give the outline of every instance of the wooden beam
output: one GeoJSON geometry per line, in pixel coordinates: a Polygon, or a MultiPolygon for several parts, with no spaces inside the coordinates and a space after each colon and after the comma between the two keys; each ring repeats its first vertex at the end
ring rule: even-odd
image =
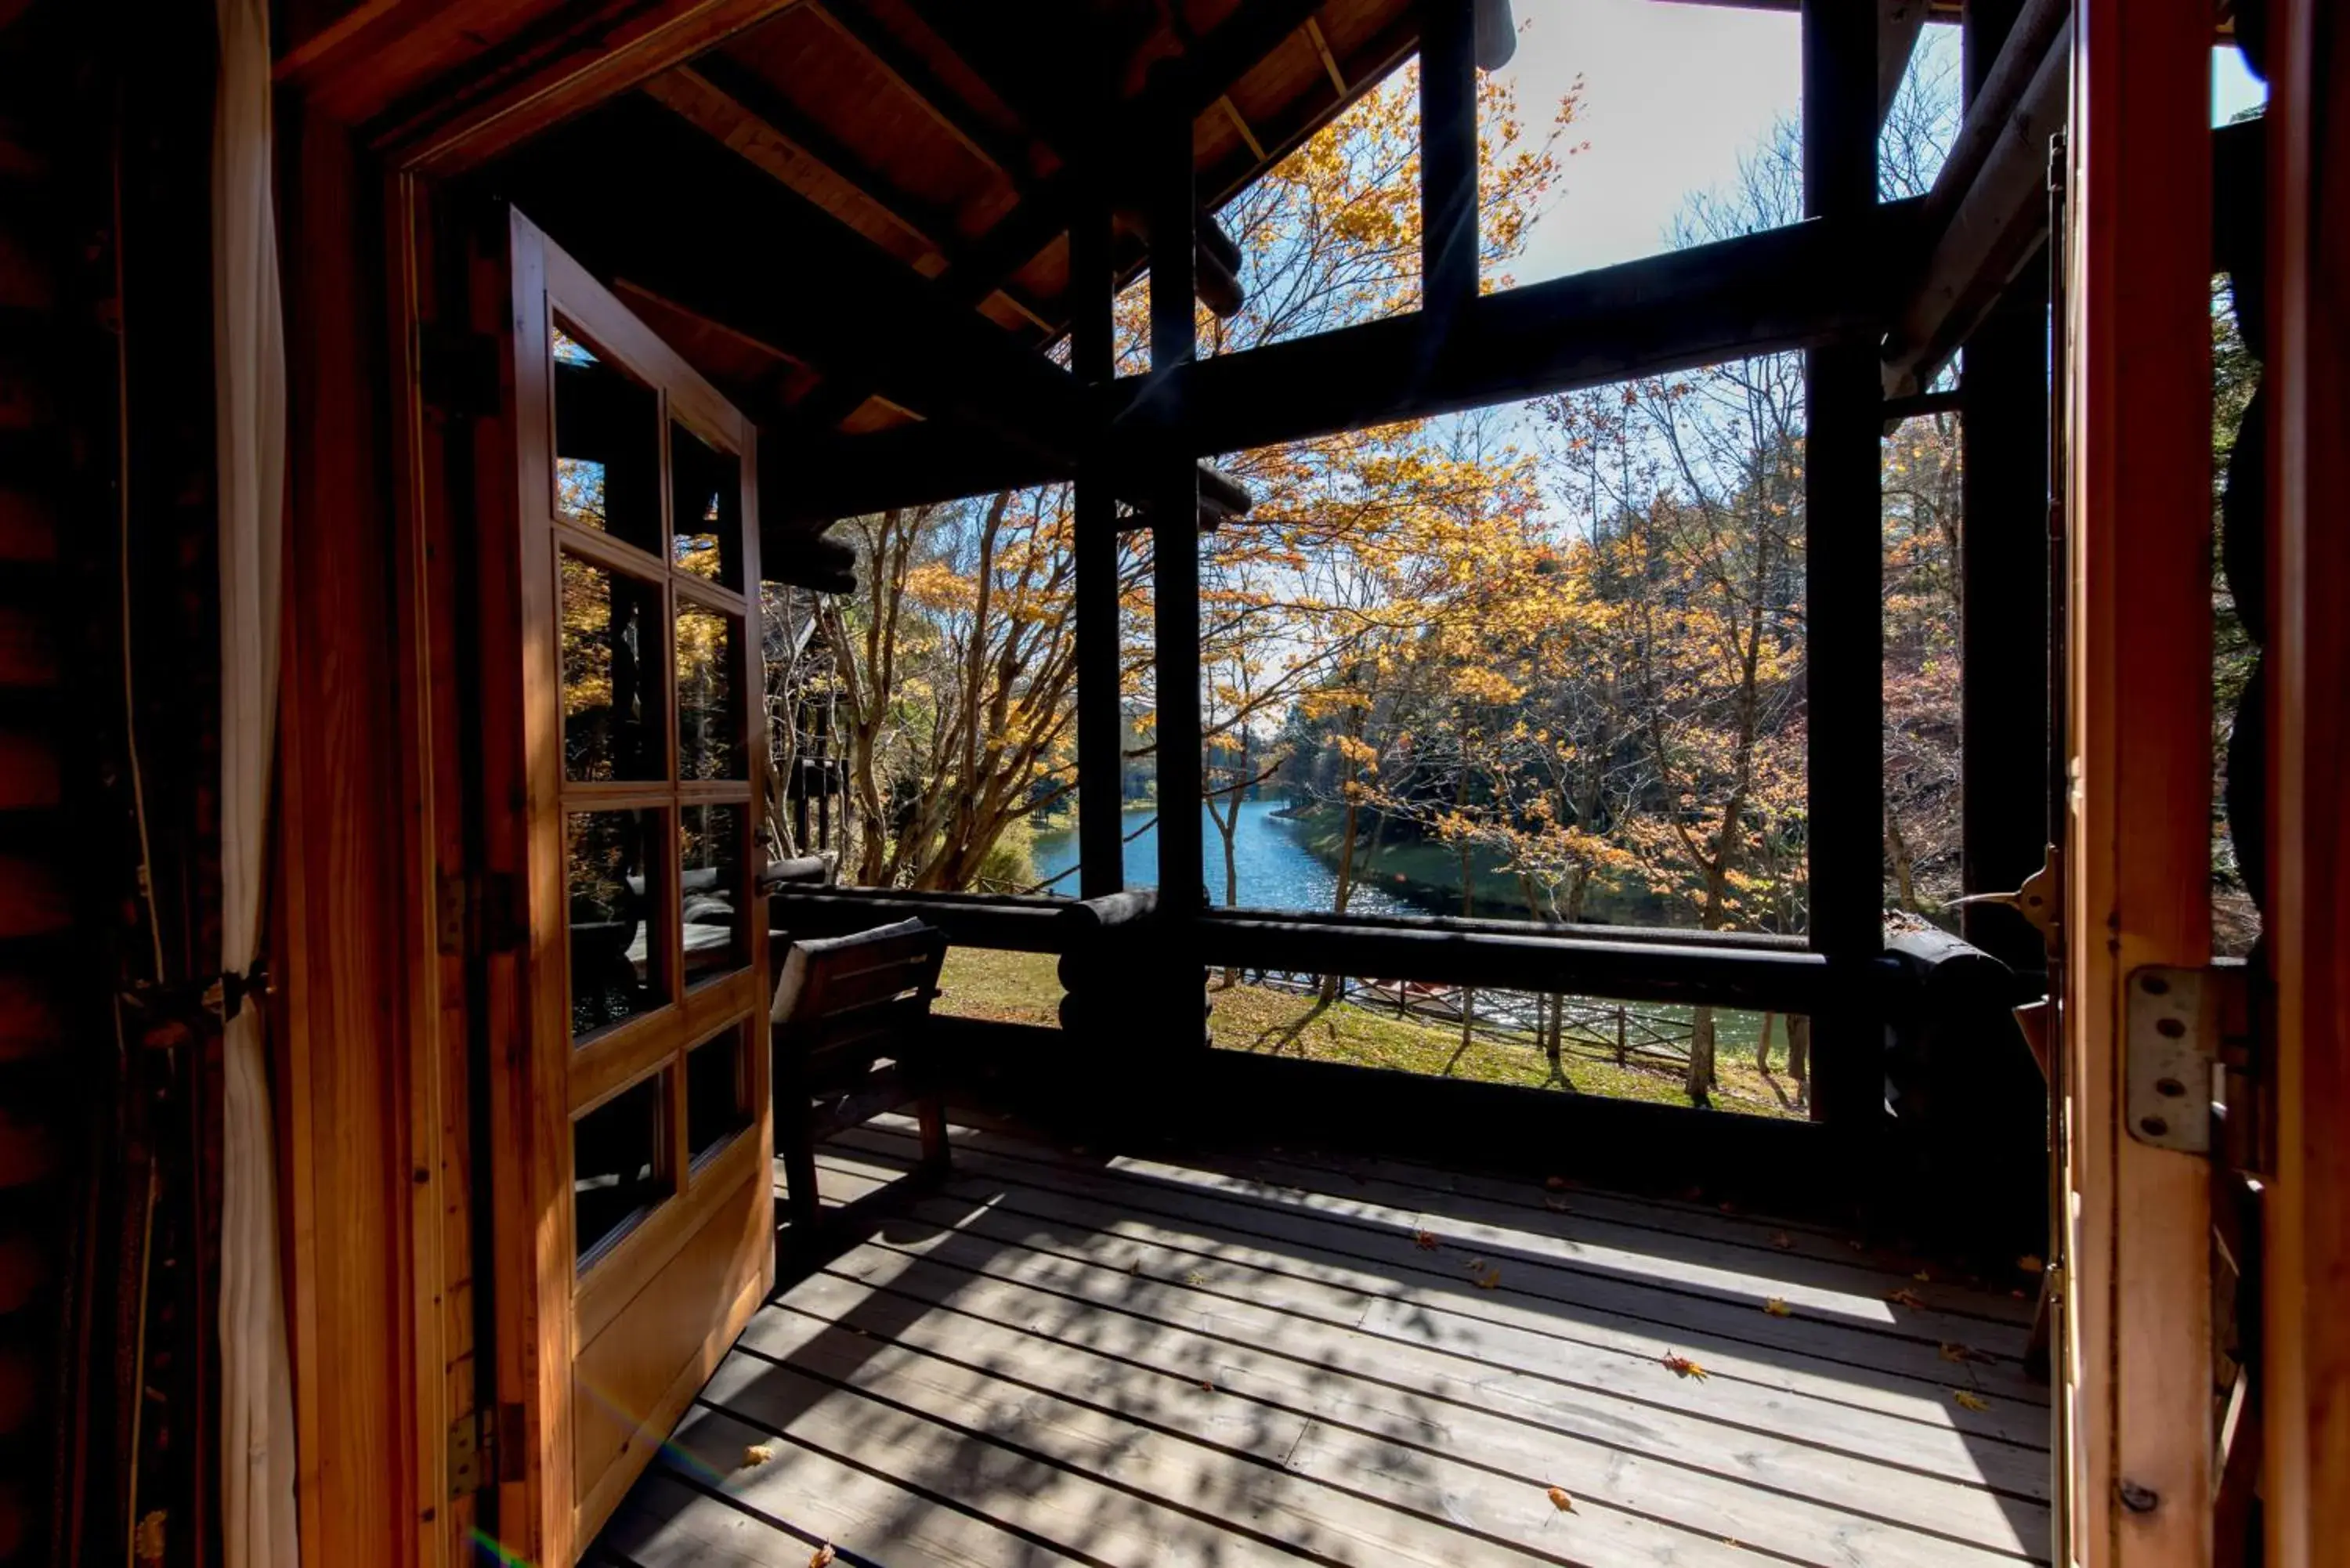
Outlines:
{"type": "Polygon", "coordinates": [[[1316,20],[1309,16],[1304,23],[1304,29],[1323,64],[1338,99],[1343,102],[1350,98],[1351,90],[1316,20]]]}
{"type": "MultiPolygon", "coordinates": [[[[1812,943],[1839,963],[1861,961],[1881,952],[1884,906],[1880,435],[1877,355],[1866,339],[1814,346],[1805,356],[1805,444],[1806,760],[1812,943]]],[[[1877,9],[1838,0],[1807,0],[1803,8],[1804,195],[1806,215],[1815,221],[1863,218],[1877,209],[1877,9]]],[[[1844,1130],[1867,1136],[1884,1117],[1880,1023],[1857,1010],[1834,1006],[1814,1018],[1815,1116],[1844,1130]]]]}
{"type": "Polygon", "coordinates": [[[1478,208],[1479,150],[1472,0],[1420,0],[1421,64],[1419,85],[1422,156],[1420,181],[1422,282],[1422,309],[1434,331],[1445,332],[1461,306],[1477,296],[1479,278],[1478,208]]]}
{"type": "Polygon", "coordinates": [[[1929,0],[1878,0],[1877,117],[1881,123],[1890,111],[1928,17],[1929,0]]]}
{"type": "MultiPolygon", "coordinates": [[[[1464,306],[1452,328],[1453,349],[1440,360],[1421,316],[1408,315],[1200,361],[1174,378],[1191,417],[1175,437],[1193,457],[1206,457],[1389,421],[1434,415],[1847,338],[1873,344],[1882,328],[1885,277],[1913,247],[1914,201],[1796,224],[1480,297],[1464,306]]],[[[809,469],[808,507],[834,516],[1066,479],[1073,470],[956,431],[925,427],[834,442],[809,469]]],[[[1106,394],[1115,426],[1138,441],[1168,421],[1162,403],[1121,382],[1106,394]]]]}
{"type": "Polygon", "coordinates": [[[331,119],[369,127],[372,142],[392,165],[446,177],[465,171],[778,14],[795,0],[607,0],[587,5],[532,0],[484,16],[485,7],[450,0],[394,0],[359,5],[327,31],[296,45],[278,63],[278,79],[331,119]]]}
{"type": "MultiPolygon", "coordinates": [[[[2047,351],[2048,256],[2043,248],[1967,342],[1966,374],[1960,390],[1962,504],[1960,539],[1961,714],[1961,886],[1966,894],[2015,890],[2037,869],[2055,831],[2049,820],[2051,753],[2048,439],[2051,415],[2047,351]]],[[[2043,935],[2011,909],[1974,904],[1964,912],[1966,940],[2024,972],[2045,970],[2049,960],[2043,935]]],[[[2018,11],[2014,0],[1980,0],[1969,8],[1962,38],[1970,101],[1978,93],[2018,11]]]]}
{"type": "Polygon", "coordinates": [[[2211,799],[2211,340],[2209,262],[2210,9],[2197,0],[2085,0],[2078,12],[2081,96],[2071,123],[2065,322],[2067,519],[2071,547],[2067,735],[2071,785],[2064,901],[2064,1303],[2067,1375],[2056,1403],[2072,1465],[2060,1479],[2074,1560],[2089,1568],[2207,1568],[2212,1563],[2211,1172],[2204,1158],[2138,1141],[2123,1095],[2128,989],[2141,965],[2202,965],[2210,959],[2211,799]]]}
{"type": "Polygon", "coordinates": [[[928,117],[1014,186],[1024,185],[1034,172],[1024,149],[972,109],[920,57],[871,15],[859,0],[809,0],[814,12],[861,51],[928,117]]]}
{"type": "Polygon", "coordinates": [[[717,153],[691,127],[645,99],[621,104],[530,151],[507,173],[504,188],[600,278],[625,281],[831,373],[869,375],[877,390],[931,419],[955,418],[1035,457],[1067,463],[1086,399],[1072,376],[985,320],[944,301],[890,256],[742,160],[717,153]],[[724,214],[726,243],[689,246],[679,238],[704,231],[715,214],[724,214]]]}
{"type": "MultiPolygon", "coordinates": [[[[1181,377],[1194,363],[1196,353],[1193,112],[1170,111],[1141,142],[1149,221],[1155,238],[1150,280],[1151,369],[1139,398],[1160,410],[1166,421],[1141,458],[1153,514],[1155,688],[1157,700],[1159,908],[1179,921],[1204,905],[1200,619],[1199,485],[1195,457],[1180,438],[1196,410],[1181,377]]],[[[1164,106],[1177,106],[1191,70],[1180,63],[1164,63],[1145,97],[1164,106]]],[[[1188,943],[1166,943],[1169,1000],[1182,996],[1188,943]]]]}
{"type": "Polygon", "coordinates": [[[1218,103],[1255,161],[1261,164],[1266,161],[1266,152],[1248,121],[1227,94],[1219,99],[1218,103]]]}
{"type": "MultiPolygon", "coordinates": [[[[1105,435],[1097,421],[1086,430],[1073,502],[1076,513],[1075,607],[1076,649],[1077,796],[1081,895],[1088,899],[1116,893],[1123,888],[1122,615],[1118,589],[1119,547],[1116,502],[1105,435]]],[[[1085,167],[1086,185],[1070,221],[1069,308],[1073,369],[1097,399],[1115,382],[1115,277],[1107,163],[1115,151],[1104,146],[1085,167]]]]}
{"type": "Polygon", "coordinates": [[[2061,18],[2035,54],[2026,57],[2038,32],[2027,30],[2042,8],[2036,5],[2020,18],[1981,95],[1970,108],[1954,152],[1924,202],[1923,221],[1937,236],[1917,287],[1894,321],[1885,344],[1882,382],[1887,396],[1907,395],[1928,385],[2036,250],[2046,228],[2046,167],[2050,140],[2064,126],[2070,81],[2071,25],[2061,18]]]}
{"type": "MultiPolygon", "coordinates": [[[[870,217],[850,225],[880,244],[873,227],[887,226],[906,234],[930,254],[911,265],[926,276],[971,276],[972,247],[958,239],[956,214],[927,206],[900,192],[876,195],[888,183],[879,171],[862,167],[857,154],[796,109],[756,73],[723,54],[712,53],[693,67],[682,67],[646,86],[649,94],[750,158],[759,125],[771,129],[776,141],[798,155],[778,162],[752,158],[803,195],[826,206],[837,201],[870,217]],[[664,95],[663,85],[671,81],[702,82],[721,99],[721,113],[711,124],[664,95]],[[754,122],[752,130],[730,129],[722,105],[729,101],[754,122]]],[[[1033,305],[1005,285],[971,298],[972,305],[998,296],[1048,337],[1055,331],[1033,305]]]]}

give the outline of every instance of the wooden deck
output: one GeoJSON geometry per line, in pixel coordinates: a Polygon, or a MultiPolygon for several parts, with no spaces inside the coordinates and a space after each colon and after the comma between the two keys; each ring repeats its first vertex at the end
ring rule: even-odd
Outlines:
{"type": "MultiPolygon", "coordinates": [[[[2010,1295],[1916,1276],[1908,1264],[1860,1252],[1831,1231],[1679,1204],[1462,1176],[1412,1165],[1079,1159],[1002,1137],[959,1131],[954,1179],[760,1312],[589,1558],[651,1567],[806,1563],[827,1543],[844,1564],[1005,1564],[1485,1563],[1965,1565],[2046,1561],[2049,1527],[2046,1394],[2021,1372],[2029,1308],[2010,1295]],[[1707,1376],[1677,1375],[1667,1355],[1693,1359],[1707,1376]]],[[[876,1126],[837,1139],[821,1160],[827,1199],[855,1199],[907,1167],[911,1127],[876,1126]]]]}

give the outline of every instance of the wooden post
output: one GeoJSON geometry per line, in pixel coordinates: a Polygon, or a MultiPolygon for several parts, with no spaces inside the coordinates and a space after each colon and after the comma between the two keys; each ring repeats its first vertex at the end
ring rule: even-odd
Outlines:
{"type": "Polygon", "coordinates": [[[2350,1526],[2350,1324],[2342,1309],[2350,1258],[2350,837],[2345,831],[2342,783],[2350,761],[2342,693],[2350,688],[2350,633],[2341,609],[2350,591],[2350,549],[2333,479],[2350,462],[2350,369],[2340,354],[2350,317],[2350,129],[2340,108],[2340,85],[2350,71],[2350,27],[2327,0],[2282,0],[2269,8],[2269,339],[2263,359],[2272,403],[2270,495],[2269,782],[2272,877],[2266,905],[2276,1001],[2274,1083],[2276,1155],[2264,1220],[2266,1561],[2276,1568],[2308,1568],[2337,1559],[2350,1526]]]}
{"type": "Polygon", "coordinates": [[[2147,964],[2202,965],[2209,958],[2211,787],[2210,259],[2210,11],[2195,0],[2087,0],[2077,9],[2065,302],[2070,600],[2067,734],[2073,784],[2066,845],[2062,1047],[2066,1103],[2063,1378],[2058,1407],[2068,1459],[2058,1507],[2071,1521],[2070,1557],[2092,1568],[2203,1568],[2211,1563],[2210,1172],[2205,1159],[2131,1137],[2124,1096],[2126,996],[2133,971],[2147,964]]]}
{"type": "MultiPolygon", "coordinates": [[[[1858,336],[1807,351],[1805,455],[1808,751],[1812,946],[1835,961],[1864,962],[1882,950],[1883,784],[1880,463],[1880,374],[1875,345],[1858,336]]],[[[1877,7],[1861,0],[1803,0],[1804,202],[1807,217],[1834,219],[1866,213],[1877,203],[1877,7]]],[[[1859,1008],[1823,1008],[1815,1116],[1858,1132],[1881,1120],[1883,1106],[1877,1033],[1859,1008]]]]}
{"type": "MultiPolygon", "coordinates": [[[[1179,435],[1152,444],[1148,462],[1154,547],[1159,910],[1179,931],[1203,909],[1198,477],[1194,461],[1179,435]]],[[[1172,374],[1195,359],[1194,227],[1196,216],[1191,118],[1178,110],[1167,123],[1150,128],[1145,178],[1153,239],[1150,265],[1151,387],[1145,398],[1180,396],[1180,380],[1172,374]]],[[[1191,410],[1180,405],[1169,410],[1168,430],[1180,433],[1191,410]]],[[[1170,943],[1170,961],[1181,969],[1187,940],[1170,943]]],[[[1157,102],[1181,104],[1182,93],[1153,92],[1157,102]]],[[[1171,61],[1161,66],[1160,74],[1182,68],[1171,61]]]]}
{"type": "MultiPolygon", "coordinates": [[[[2047,262],[2033,260],[1966,344],[1961,388],[1962,519],[1960,535],[1961,681],[1961,881],[1965,893],[2012,891],[2038,868],[2050,836],[2047,789],[2050,720],[2046,693],[2049,613],[2047,581],[2047,262]]],[[[1963,913],[1966,940],[2023,971],[2043,971],[2048,956],[2041,935],[2011,909],[1976,904],[1963,913]]],[[[1969,103],[1980,89],[2020,7],[2016,0],[1976,0],[1966,8],[1963,28],[1965,88],[1969,103]]]]}
{"type": "Polygon", "coordinates": [[[1477,187],[1479,166],[1472,0],[1422,0],[1419,99],[1422,130],[1421,182],[1423,310],[1440,326],[1450,323],[1459,307],[1476,297],[1479,285],[1477,187]]]}
{"type": "MultiPolygon", "coordinates": [[[[1121,653],[1117,517],[1103,432],[1089,420],[1074,492],[1078,786],[1077,798],[1081,897],[1096,898],[1123,888],[1123,774],[1120,676],[1121,653]]],[[[1115,378],[1114,295],[1109,206],[1105,168],[1088,169],[1086,187],[1073,212],[1069,234],[1072,365],[1076,374],[1089,389],[1107,389],[1115,378]]]]}

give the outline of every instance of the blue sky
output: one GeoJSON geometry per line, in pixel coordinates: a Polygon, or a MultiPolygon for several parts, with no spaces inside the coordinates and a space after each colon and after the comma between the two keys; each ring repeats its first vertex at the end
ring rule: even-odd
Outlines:
{"type": "MultiPolygon", "coordinates": [[[[1764,139],[1775,119],[1800,111],[1800,39],[1796,14],[1642,0],[1516,0],[1523,29],[1516,57],[1501,76],[1514,84],[1530,129],[1539,131],[1561,95],[1578,75],[1583,78],[1582,109],[1569,136],[1591,144],[1566,161],[1564,188],[1509,271],[1523,284],[1652,254],[1664,248],[1666,227],[1689,193],[1730,182],[1742,154],[1764,139]]],[[[2214,51],[2213,123],[2221,123],[2264,97],[2232,47],[2214,51]]],[[[1940,25],[1929,28],[1922,47],[1957,61],[1957,29],[1940,25]]]]}

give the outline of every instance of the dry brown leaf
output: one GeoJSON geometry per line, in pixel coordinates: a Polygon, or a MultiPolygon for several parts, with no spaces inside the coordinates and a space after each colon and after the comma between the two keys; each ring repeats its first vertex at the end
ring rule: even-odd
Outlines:
{"type": "Polygon", "coordinates": [[[1913,1291],[1905,1287],[1887,1293],[1885,1299],[1896,1305],[1914,1310],[1926,1310],[1927,1303],[1913,1291]]]}
{"type": "Polygon", "coordinates": [[[1794,1238],[1787,1232],[1783,1231],[1773,1232],[1770,1238],[1771,1245],[1780,1250],[1791,1250],[1794,1245],[1794,1238]]]}
{"type": "Polygon", "coordinates": [[[1440,1244],[1439,1237],[1433,1232],[1423,1230],[1417,1232],[1414,1237],[1415,1245],[1422,1250],[1437,1250],[1440,1244]]]}
{"type": "Polygon", "coordinates": [[[1959,1389],[1952,1391],[1955,1403],[1961,1408],[1977,1413],[1985,1412],[1991,1407],[1989,1401],[1970,1390],[1959,1389]]]}
{"type": "Polygon", "coordinates": [[[2043,1272],[2045,1267],[2044,1261],[2037,1255],[2026,1254],[2017,1259],[2017,1266],[2020,1271],[2029,1273],[2037,1274],[2043,1272]]]}
{"type": "Polygon", "coordinates": [[[1497,1288],[1502,1279],[1501,1272],[1497,1267],[1490,1269],[1476,1279],[1475,1282],[1479,1288],[1490,1290],[1497,1288]]]}
{"type": "Polygon", "coordinates": [[[1677,1353],[1668,1352],[1660,1359],[1662,1365],[1678,1376],[1703,1381],[1710,1376],[1703,1367],[1693,1360],[1677,1353]]]}
{"type": "Polygon", "coordinates": [[[1576,1511],[1571,1496],[1562,1488],[1553,1485],[1547,1490],[1548,1499],[1558,1511],[1572,1513],[1576,1511]]]}
{"type": "Polygon", "coordinates": [[[1544,1186],[1547,1190],[1555,1193],[1565,1190],[1569,1185],[1567,1179],[1561,1176],[1555,1175],[1545,1178],[1544,1186]]]}
{"type": "Polygon", "coordinates": [[[1775,1297],[1767,1298],[1762,1309],[1767,1314],[1776,1317],[1787,1317],[1792,1315],[1792,1310],[1784,1298],[1775,1297]]]}
{"type": "Polygon", "coordinates": [[[1943,1360],[1960,1364],[1987,1361],[1991,1359],[1987,1354],[1960,1343],[1944,1343],[1939,1348],[1943,1360]]]}
{"type": "Polygon", "coordinates": [[[772,1445],[759,1444],[746,1447],[743,1463],[745,1468],[760,1466],[771,1461],[775,1456],[775,1450],[772,1445]]]}
{"type": "Polygon", "coordinates": [[[809,1568],[829,1568],[836,1559],[835,1548],[828,1542],[820,1546],[809,1560],[809,1568]]]}

